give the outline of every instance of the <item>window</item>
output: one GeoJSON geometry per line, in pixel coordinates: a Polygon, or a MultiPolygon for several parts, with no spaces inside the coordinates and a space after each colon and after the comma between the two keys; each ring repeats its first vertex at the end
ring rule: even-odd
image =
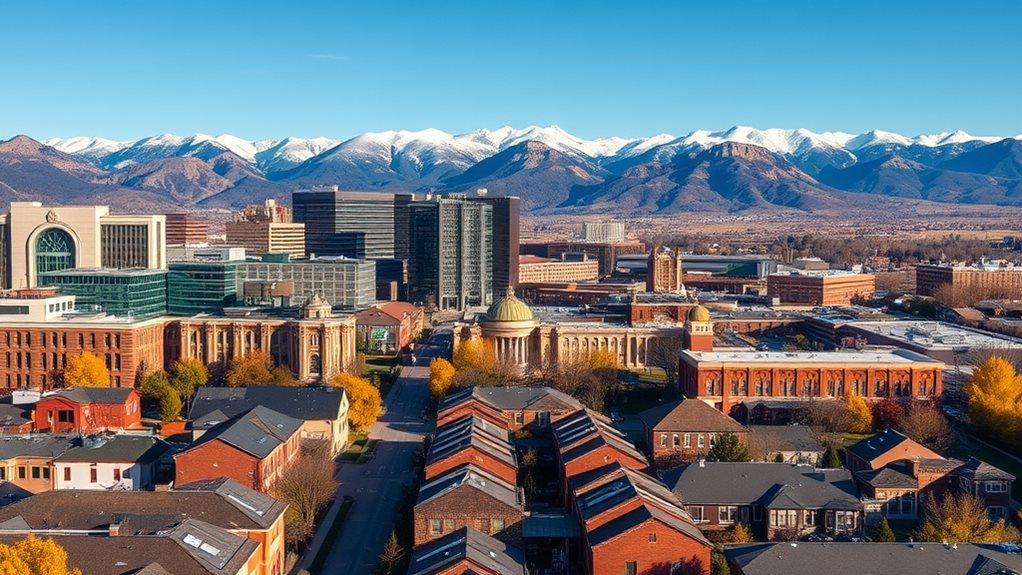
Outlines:
{"type": "Polygon", "coordinates": [[[985,492],[992,493],[1001,493],[1007,491],[1006,483],[999,481],[987,481],[984,485],[985,492]]]}
{"type": "Polygon", "coordinates": [[[68,482],[71,481],[71,468],[66,466],[63,470],[63,480],[68,482]]]}
{"type": "Polygon", "coordinates": [[[761,521],[762,519],[762,508],[758,506],[754,506],[753,509],[753,520],[756,521],[761,521]]]}
{"type": "Polygon", "coordinates": [[[490,524],[491,522],[491,532],[494,534],[504,530],[505,526],[505,521],[501,518],[492,518],[490,524]]]}
{"type": "Polygon", "coordinates": [[[444,530],[447,531],[453,531],[455,528],[455,523],[454,519],[453,519],[448,518],[444,519],[444,530]]]}
{"type": "Polygon", "coordinates": [[[737,511],[737,506],[722,506],[718,508],[718,522],[722,524],[729,523],[734,523],[737,511]]]}
{"type": "Polygon", "coordinates": [[[98,481],[98,475],[97,468],[94,464],[90,468],[90,483],[97,483],[98,481]]]}
{"type": "Polygon", "coordinates": [[[6,467],[0,466],[0,480],[6,480],[6,467]]]}
{"type": "Polygon", "coordinates": [[[989,515],[993,517],[1003,517],[1005,514],[1005,508],[1002,506],[991,506],[987,508],[987,510],[989,515]]]}
{"type": "Polygon", "coordinates": [[[74,412],[70,410],[58,410],[58,422],[67,423],[74,423],[74,412]]]}
{"type": "Polygon", "coordinates": [[[684,436],[684,447],[687,448],[691,448],[691,434],[689,433],[685,433],[684,436]]]}
{"type": "Polygon", "coordinates": [[[674,448],[678,448],[680,444],[679,435],[677,434],[673,434],[672,440],[673,444],[672,445],[674,448]]]}
{"type": "Polygon", "coordinates": [[[523,425],[524,423],[524,413],[519,412],[514,414],[514,423],[517,425],[523,425]]]}
{"type": "MultiPolygon", "coordinates": [[[[662,433],[660,437],[660,447],[662,448],[666,448],[667,446],[667,435],[666,433],[662,433]]],[[[675,433],[675,438],[677,438],[677,436],[675,433]]]]}
{"type": "Polygon", "coordinates": [[[633,561],[628,561],[625,565],[625,575],[637,575],[637,562],[633,561]]]}
{"type": "Polygon", "coordinates": [[[700,506],[693,506],[689,507],[686,507],[686,509],[689,514],[695,522],[705,522],[706,520],[704,514],[704,507],[700,506]]]}
{"type": "Polygon", "coordinates": [[[20,479],[26,479],[27,475],[27,471],[25,466],[18,466],[17,471],[19,480],[20,479]]]}
{"type": "Polygon", "coordinates": [[[437,535],[441,534],[441,519],[430,519],[430,535],[437,535]]]}
{"type": "Polygon", "coordinates": [[[115,482],[117,482],[121,481],[121,472],[120,468],[114,468],[113,471],[113,477],[115,482]]]}
{"type": "Polygon", "coordinates": [[[698,434],[698,447],[701,448],[705,447],[704,434],[698,434]]]}
{"type": "Polygon", "coordinates": [[[806,510],[804,518],[805,525],[810,526],[815,526],[815,512],[811,510],[806,510]]]}
{"type": "Polygon", "coordinates": [[[37,466],[32,466],[31,469],[31,475],[32,479],[40,479],[41,477],[41,468],[37,466]]]}

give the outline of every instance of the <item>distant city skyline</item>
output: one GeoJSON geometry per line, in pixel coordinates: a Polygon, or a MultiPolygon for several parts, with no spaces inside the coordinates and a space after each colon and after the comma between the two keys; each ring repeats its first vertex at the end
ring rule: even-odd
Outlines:
{"type": "Polygon", "coordinates": [[[0,92],[0,139],[23,133],[39,139],[88,135],[125,141],[158,134],[231,134],[247,139],[324,136],[343,140],[367,131],[440,129],[454,134],[501,126],[558,125],[578,137],[684,135],[695,129],[721,130],[736,125],[858,133],[877,128],[910,136],[961,129],[975,135],[1013,136],[1022,133],[1022,115],[1016,106],[1022,78],[1010,68],[1022,55],[1016,28],[1022,17],[1022,4],[1005,0],[973,5],[952,2],[827,4],[800,1],[765,3],[750,2],[605,4],[519,2],[515,4],[402,2],[342,4],[312,2],[299,5],[263,2],[97,3],[16,4],[7,8],[0,30],[11,48],[1,55],[6,89],[0,92]]]}

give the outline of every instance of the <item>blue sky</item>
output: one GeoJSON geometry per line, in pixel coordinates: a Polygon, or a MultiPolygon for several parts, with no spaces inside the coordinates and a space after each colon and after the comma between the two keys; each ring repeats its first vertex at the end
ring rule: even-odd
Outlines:
{"type": "Polygon", "coordinates": [[[161,133],[229,133],[250,139],[290,136],[346,138],[370,130],[438,128],[457,133],[483,127],[557,124],[581,137],[683,134],[697,128],[722,129],[737,124],[857,132],[877,128],[913,135],[960,128],[975,134],[1008,135],[1022,133],[1022,2],[862,1],[570,2],[566,1],[250,2],[185,1],[41,1],[8,3],[0,20],[0,138],[24,132],[38,138],[91,134],[124,140],[161,133]]]}

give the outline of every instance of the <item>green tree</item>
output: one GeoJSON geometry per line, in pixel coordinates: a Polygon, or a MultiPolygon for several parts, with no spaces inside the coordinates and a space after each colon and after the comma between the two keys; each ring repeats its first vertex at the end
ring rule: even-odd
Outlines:
{"type": "Polygon", "coordinates": [[[181,414],[182,404],[180,397],[169,385],[165,385],[159,401],[160,411],[160,417],[163,422],[172,422],[177,420],[181,414]]]}
{"type": "Polygon", "coordinates": [[[726,558],[721,551],[714,549],[711,554],[711,575],[731,575],[730,568],[726,558]]]}
{"type": "Polygon", "coordinates": [[[749,461],[751,458],[746,445],[736,433],[732,432],[725,432],[718,435],[714,444],[708,452],[706,458],[708,461],[731,462],[740,462],[749,461]]]}
{"type": "Polygon", "coordinates": [[[143,401],[150,405],[158,405],[169,384],[165,372],[149,372],[142,377],[139,392],[143,401]]]}
{"type": "Polygon", "coordinates": [[[174,363],[171,367],[169,377],[169,383],[173,388],[186,402],[190,400],[198,388],[207,385],[209,381],[209,373],[207,367],[198,359],[185,358],[174,363]]]}
{"type": "Polygon", "coordinates": [[[774,459],[774,463],[784,463],[785,461],[784,455],[780,452],[779,452],[775,455],[774,459]]]}
{"type": "Polygon", "coordinates": [[[884,517],[878,526],[872,532],[871,537],[874,542],[895,542],[896,540],[895,535],[888,522],[886,517],[884,517]]]}
{"type": "Polygon", "coordinates": [[[842,464],[838,449],[832,445],[829,445],[824,453],[822,463],[822,468],[833,469],[841,468],[842,464]]]}
{"type": "Polygon", "coordinates": [[[271,370],[271,385],[280,386],[297,386],[301,383],[294,378],[290,370],[286,367],[282,365],[278,365],[271,370]]]}

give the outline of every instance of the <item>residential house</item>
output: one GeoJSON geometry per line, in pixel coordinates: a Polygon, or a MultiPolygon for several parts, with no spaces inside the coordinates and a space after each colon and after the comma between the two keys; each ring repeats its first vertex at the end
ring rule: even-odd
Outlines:
{"type": "MultiPolygon", "coordinates": [[[[47,538],[52,538],[67,554],[67,563],[89,575],[262,575],[257,543],[200,520],[186,519],[169,530],[142,536],[93,535],[43,532],[47,538]]],[[[25,534],[1,533],[0,544],[11,544],[25,538],[25,534]]]]}
{"type": "Polygon", "coordinates": [[[875,470],[895,461],[919,459],[942,459],[941,455],[930,449],[914,441],[894,429],[887,429],[882,432],[878,433],[867,439],[858,442],[848,447],[845,451],[845,466],[854,473],[863,470],[875,470]]]}
{"type": "Polygon", "coordinates": [[[438,410],[438,418],[450,410],[459,408],[463,402],[480,402],[501,413],[508,422],[508,428],[513,431],[523,428],[543,429],[561,418],[585,407],[569,395],[549,387],[540,386],[484,387],[475,386],[468,390],[446,397],[441,403],[438,410]]]}
{"type": "Polygon", "coordinates": [[[755,543],[727,546],[723,552],[729,564],[731,575],[800,575],[929,574],[989,575],[1022,573],[1022,554],[1018,553],[1017,547],[993,545],[914,543],[829,542],[823,543],[801,542],[796,545],[785,543],[755,543]]]}
{"type": "Polygon", "coordinates": [[[1004,517],[1013,509],[1011,495],[1013,481],[1016,479],[1013,475],[971,456],[965,463],[954,470],[953,474],[957,481],[957,489],[961,492],[970,493],[980,498],[983,502],[991,516],[998,517],[1004,517]]]}
{"type": "Polygon", "coordinates": [[[170,480],[170,460],[164,458],[170,448],[165,441],[155,435],[129,434],[88,436],[72,439],[72,447],[53,459],[53,488],[59,490],[152,490],[158,482],[170,480]]]}
{"type": "Polygon", "coordinates": [[[174,455],[176,471],[176,484],[185,484],[197,481],[227,477],[234,479],[246,487],[263,492],[268,491],[276,480],[293,465],[300,453],[302,421],[282,414],[263,406],[256,406],[209,429],[189,448],[174,455]]]}
{"type": "Polygon", "coordinates": [[[526,575],[524,554],[521,550],[500,540],[480,532],[470,527],[462,527],[439,538],[416,546],[412,552],[407,573],[411,575],[526,575]]]}
{"type": "Polygon", "coordinates": [[[38,434],[36,435],[12,436],[0,436],[0,493],[0,503],[7,502],[52,489],[53,460],[71,447],[70,440],[66,437],[38,434]]]}
{"type": "Polygon", "coordinates": [[[407,348],[417,338],[424,328],[424,309],[411,303],[396,301],[392,301],[355,313],[357,339],[367,353],[395,354],[407,348]]]}
{"type": "Polygon", "coordinates": [[[302,420],[301,433],[303,441],[325,441],[329,447],[332,455],[340,454],[349,442],[348,398],[343,389],[329,386],[319,387],[298,386],[292,387],[262,385],[241,387],[203,387],[198,390],[192,402],[188,415],[195,440],[214,426],[256,406],[262,406],[292,418],[302,420]]]}
{"type": "Polygon", "coordinates": [[[36,430],[54,433],[73,433],[89,435],[109,430],[141,429],[141,419],[140,398],[138,392],[129,387],[89,388],[83,387],[64,389],[43,395],[36,404],[33,418],[36,430]]]}
{"type": "Polygon", "coordinates": [[[696,461],[704,457],[714,443],[717,436],[723,433],[735,433],[743,444],[748,442],[748,429],[721,411],[702,401],[695,399],[684,399],[662,403],[640,413],[639,418],[642,424],[644,442],[647,453],[657,469],[664,469],[696,461]]]}
{"type": "Polygon", "coordinates": [[[819,441],[811,428],[804,425],[754,425],[749,428],[748,441],[750,454],[754,460],[772,462],[798,463],[815,466],[821,463],[825,449],[819,441]]]}
{"type": "Polygon", "coordinates": [[[649,469],[649,461],[635,447],[620,430],[616,429],[607,418],[597,413],[584,409],[563,417],[552,426],[559,460],[562,484],[566,486],[571,477],[606,466],[613,461],[625,467],[642,471],[649,469]]]}
{"type": "Polygon", "coordinates": [[[573,509],[583,529],[583,554],[586,573],[590,575],[620,575],[690,573],[709,574],[711,545],[682,507],[676,496],[663,484],[649,476],[616,463],[612,468],[573,490],[573,509]]]}
{"type": "Polygon", "coordinates": [[[524,517],[524,494],[516,486],[472,464],[468,464],[427,480],[420,488],[414,511],[414,542],[418,545],[469,526],[503,541],[521,543],[521,524],[524,517]]]}
{"type": "Polygon", "coordinates": [[[467,416],[437,428],[428,451],[425,468],[425,479],[430,480],[465,464],[472,464],[513,485],[517,485],[517,473],[518,469],[516,453],[507,430],[479,417],[467,416]]]}
{"type": "Polygon", "coordinates": [[[92,493],[87,497],[68,491],[53,491],[35,496],[0,509],[0,530],[7,532],[28,531],[69,532],[127,537],[152,536],[171,529],[187,519],[197,519],[256,542],[261,574],[271,575],[284,573],[285,544],[284,539],[284,513],[287,505],[267,495],[249,489],[230,479],[221,478],[181,486],[169,491],[107,491],[92,493]]]}
{"type": "Polygon", "coordinates": [[[832,535],[858,532],[862,525],[863,506],[850,473],[843,469],[820,469],[783,463],[699,462],[666,472],[663,479],[682,502],[685,508],[701,528],[712,530],[726,529],[737,523],[747,524],[758,537],[793,539],[816,531],[832,535]]]}

